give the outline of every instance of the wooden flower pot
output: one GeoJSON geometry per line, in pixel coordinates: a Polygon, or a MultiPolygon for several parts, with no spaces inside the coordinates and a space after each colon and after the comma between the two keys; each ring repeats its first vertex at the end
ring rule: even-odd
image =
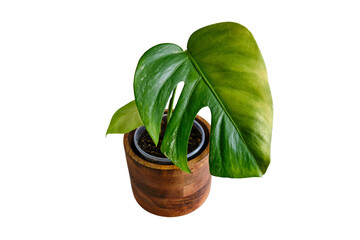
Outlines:
{"type": "Polygon", "coordinates": [[[142,158],[135,148],[133,140],[134,136],[134,131],[124,135],[124,145],[128,167],[131,183],[133,193],[136,200],[142,208],[154,214],[168,217],[185,215],[193,211],[202,205],[209,194],[211,182],[211,176],[209,172],[209,138],[210,126],[207,121],[199,116],[195,117],[204,129],[205,133],[205,143],[199,155],[187,162],[192,173],[187,173],[182,171],[174,165],[163,165],[150,162],[142,158]]]}

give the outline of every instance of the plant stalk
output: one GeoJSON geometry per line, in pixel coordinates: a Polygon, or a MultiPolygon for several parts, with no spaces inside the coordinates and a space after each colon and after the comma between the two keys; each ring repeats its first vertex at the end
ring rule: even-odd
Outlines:
{"type": "Polygon", "coordinates": [[[176,86],[173,91],[172,96],[169,103],[167,117],[167,123],[169,123],[171,117],[173,112],[173,105],[175,97],[176,90],[177,86],[176,86]]]}

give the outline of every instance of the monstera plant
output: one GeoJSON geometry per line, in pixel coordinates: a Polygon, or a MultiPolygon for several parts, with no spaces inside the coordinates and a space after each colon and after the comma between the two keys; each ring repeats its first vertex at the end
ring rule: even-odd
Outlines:
{"type": "Polygon", "coordinates": [[[255,177],[262,176],[266,171],[270,162],[270,151],[273,117],[272,99],[264,61],[254,37],[247,28],[239,24],[231,22],[225,22],[208,26],[198,30],[191,35],[185,51],[180,47],[174,44],[160,44],[153,47],[143,54],[139,62],[135,73],[134,84],[135,100],[121,108],[115,113],[110,123],[107,133],[126,133],[140,126],[144,125],[155,144],[158,144],[162,117],[169,100],[168,122],[161,146],[161,152],[183,171],[190,172],[187,159],[187,144],[194,119],[199,110],[205,107],[209,107],[211,111],[210,151],[209,155],[210,173],[216,176],[236,178],[255,177]],[[172,112],[176,87],[179,82],[184,82],[184,87],[172,112]]]}

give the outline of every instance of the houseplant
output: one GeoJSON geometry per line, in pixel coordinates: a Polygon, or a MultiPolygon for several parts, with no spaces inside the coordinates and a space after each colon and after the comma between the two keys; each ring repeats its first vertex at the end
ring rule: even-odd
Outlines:
{"type": "Polygon", "coordinates": [[[116,112],[111,120],[107,133],[126,133],[140,126],[145,125],[147,131],[154,143],[158,144],[164,110],[169,99],[167,122],[166,128],[160,148],[162,153],[169,159],[181,170],[187,174],[192,174],[188,164],[187,153],[187,145],[191,129],[197,113],[201,108],[208,106],[212,115],[211,124],[209,162],[210,173],[215,176],[235,178],[258,177],[262,176],[266,171],[270,162],[270,150],[273,113],[271,92],[269,87],[265,65],[262,56],[254,38],[246,28],[239,24],[231,22],[225,22],[204,27],[194,32],[190,37],[185,51],[175,44],[160,44],[148,50],[140,59],[135,73],[134,84],[135,101],[131,102],[116,112]],[[184,81],[184,87],[173,111],[174,97],[177,84],[184,81]]]}

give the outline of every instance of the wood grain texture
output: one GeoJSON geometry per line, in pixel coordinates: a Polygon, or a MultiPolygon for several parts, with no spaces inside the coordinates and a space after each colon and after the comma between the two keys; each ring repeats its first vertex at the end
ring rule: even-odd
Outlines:
{"type": "Polygon", "coordinates": [[[203,204],[209,194],[211,182],[211,176],[209,170],[209,138],[210,126],[207,121],[199,116],[196,116],[197,121],[204,127],[205,133],[205,143],[199,155],[188,161],[189,167],[193,173],[187,173],[182,171],[174,165],[163,165],[150,162],[140,157],[133,145],[133,141],[134,131],[124,135],[124,145],[133,194],[139,205],[149,212],[157,215],[171,217],[185,215],[195,210],[203,204]]]}

